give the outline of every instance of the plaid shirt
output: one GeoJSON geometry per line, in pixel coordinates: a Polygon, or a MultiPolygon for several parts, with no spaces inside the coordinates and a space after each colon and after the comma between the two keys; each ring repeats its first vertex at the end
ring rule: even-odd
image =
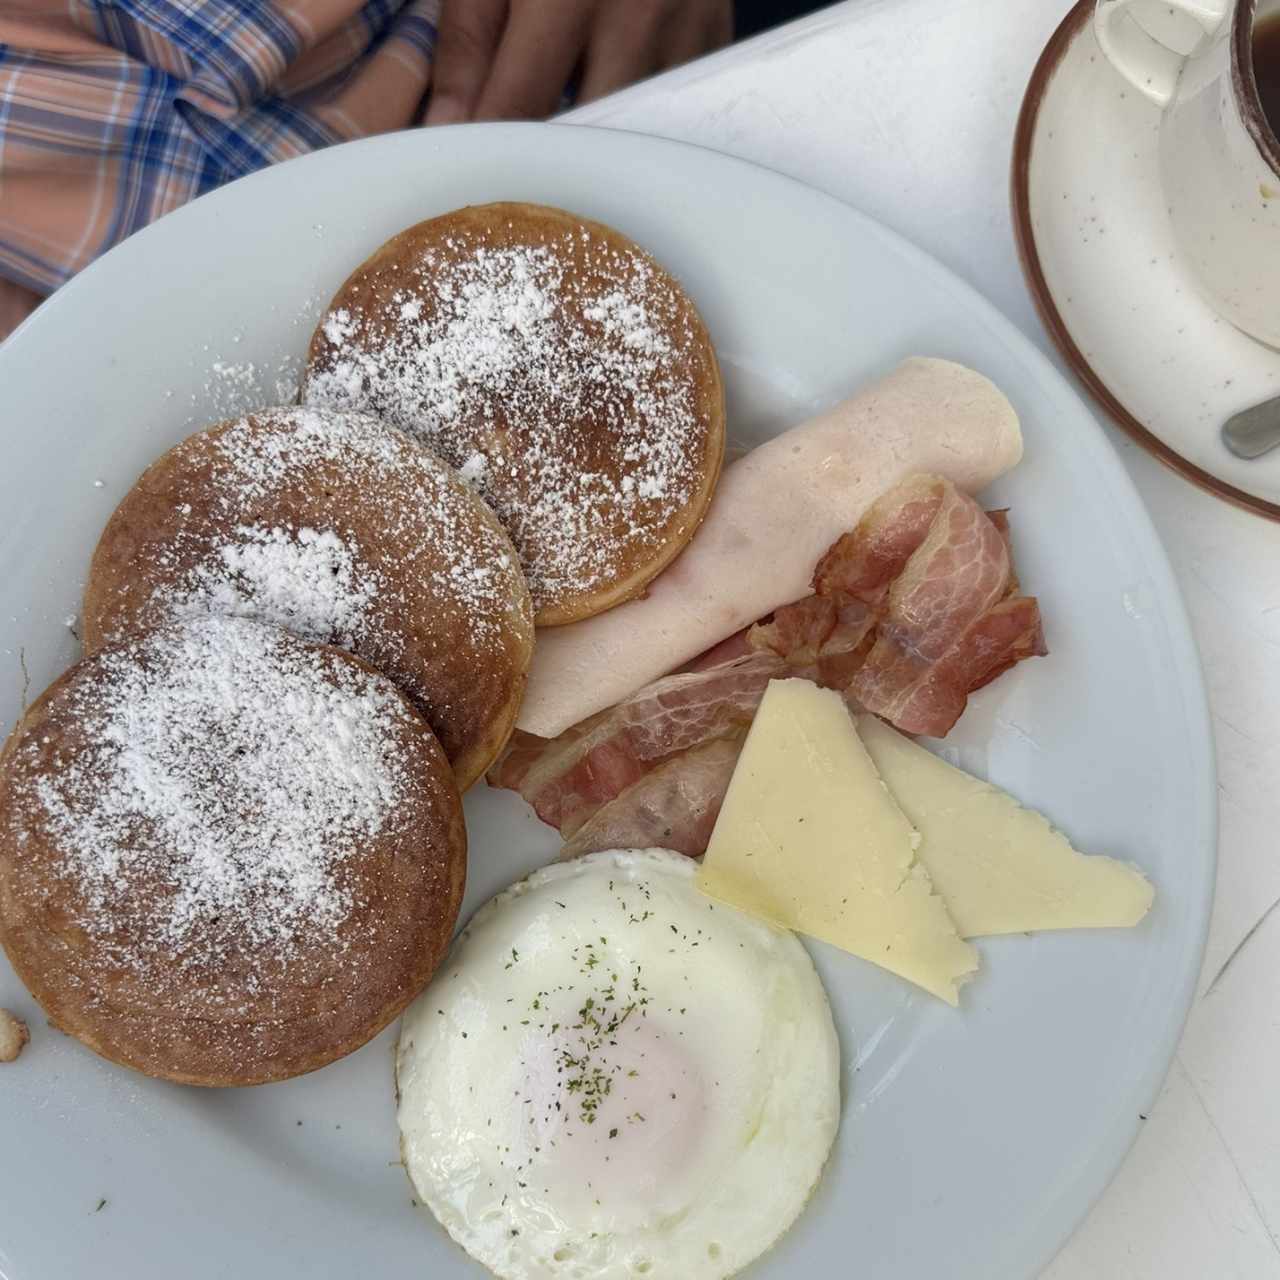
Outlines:
{"type": "Polygon", "coordinates": [[[4,0],[0,7],[0,339],[40,300],[116,242],[195,196],[261,167],[333,143],[411,125],[419,118],[429,81],[440,0],[118,0],[4,0]]]}

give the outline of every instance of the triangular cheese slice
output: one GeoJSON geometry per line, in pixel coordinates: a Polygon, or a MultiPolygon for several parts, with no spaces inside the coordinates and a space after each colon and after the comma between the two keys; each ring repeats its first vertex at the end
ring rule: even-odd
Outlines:
{"type": "Polygon", "coordinates": [[[1152,886],[1135,867],[1109,857],[1082,855],[1040,813],[1024,808],[1003,791],[953,767],[871,715],[858,717],[857,729],[881,777],[923,839],[919,852],[963,937],[1056,929],[1133,926],[1145,916],[1155,895],[1152,886]]]}
{"type": "Polygon", "coordinates": [[[703,892],[777,924],[819,938],[906,978],[954,1005],[958,1002],[957,984],[978,968],[978,957],[973,947],[962,941],[915,850],[921,839],[881,781],[840,696],[802,679],[772,681],[762,699],[731,781],[697,881],[703,892]]]}

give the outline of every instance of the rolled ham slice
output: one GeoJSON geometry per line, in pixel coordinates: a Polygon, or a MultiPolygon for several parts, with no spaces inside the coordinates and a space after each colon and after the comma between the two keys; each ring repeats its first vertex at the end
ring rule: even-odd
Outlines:
{"type": "Polygon", "coordinates": [[[824,415],[780,435],[726,467],[706,519],[682,555],[649,588],[647,595],[587,621],[540,631],[518,727],[547,739],[623,699],[772,611],[809,594],[814,564],[841,534],[852,528],[875,498],[914,472],[936,472],[972,494],[1017,464],[1023,450],[1018,420],[1010,403],[988,379],[964,366],[938,359],[914,357],[824,415]]]}

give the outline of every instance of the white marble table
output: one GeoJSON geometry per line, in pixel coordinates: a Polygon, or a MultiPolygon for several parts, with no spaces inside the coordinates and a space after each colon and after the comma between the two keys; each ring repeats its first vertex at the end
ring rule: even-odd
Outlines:
{"type": "MultiPolygon", "coordinates": [[[[1259,1280],[1280,1277],[1280,1110],[1272,1093],[1280,1062],[1280,849],[1280,527],[1229,507],[1178,479],[1111,426],[1109,433],[1147,503],[1177,571],[1196,628],[1211,700],[1219,764],[1220,862],[1215,913],[1199,995],[1161,1099],[1116,1180],[1045,1274],[1048,1280],[1259,1280]]],[[[831,192],[905,234],[971,282],[1056,359],[1026,291],[1015,255],[1007,197],[1010,145],[1022,92],[1039,52],[1068,7],[1068,0],[853,0],[572,113],[566,118],[697,142],[765,164],[831,192]]]]}

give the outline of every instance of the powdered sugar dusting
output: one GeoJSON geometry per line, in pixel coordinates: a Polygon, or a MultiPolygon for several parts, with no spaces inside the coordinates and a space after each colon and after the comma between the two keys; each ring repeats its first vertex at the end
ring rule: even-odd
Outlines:
{"type": "Polygon", "coordinates": [[[614,581],[620,568],[663,546],[673,522],[701,488],[708,425],[684,356],[702,341],[679,293],[645,254],[617,248],[585,229],[557,243],[495,246],[461,237],[424,252],[366,312],[347,302],[326,316],[303,394],[309,402],[373,410],[436,447],[495,509],[520,553],[536,606],[581,595],[614,581]],[[583,270],[568,268],[575,255],[583,270]]]}
{"type": "Polygon", "coordinates": [[[354,648],[367,634],[379,593],[388,591],[380,575],[360,557],[358,546],[330,530],[252,526],[237,526],[235,540],[216,548],[208,559],[196,565],[171,595],[170,608],[179,618],[213,613],[247,617],[279,625],[307,639],[354,648]]]}
{"type": "Polygon", "coordinates": [[[210,363],[201,394],[192,394],[192,403],[196,410],[189,421],[206,420],[211,416],[227,418],[250,411],[262,403],[285,402],[295,398],[301,370],[301,363],[296,353],[289,353],[273,363],[264,361],[215,359],[210,363]]]}
{"type": "MultiPolygon", "coordinates": [[[[520,594],[514,586],[510,544],[495,522],[477,519],[477,504],[447,464],[372,417],[307,406],[273,409],[236,422],[212,438],[216,462],[205,497],[224,515],[230,532],[219,546],[201,548],[201,558],[175,583],[166,582],[154,604],[177,617],[219,611],[275,623],[305,637],[356,649],[377,628],[379,658],[394,658],[401,641],[387,619],[404,616],[418,563],[436,563],[444,547],[457,573],[431,575],[436,586],[448,588],[436,603],[444,616],[452,617],[477,649],[501,645],[514,627],[524,626],[520,594]],[[334,527],[324,529],[241,523],[240,515],[249,505],[270,508],[275,494],[303,482],[308,474],[337,474],[350,492],[378,495],[379,554],[388,569],[380,572],[335,512],[334,527]]],[[[167,556],[176,564],[190,558],[190,547],[180,529],[167,556]]]]}
{"type": "MultiPolygon", "coordinates": [[[[508,632],[516,609],[509,575],[470,571],[509,566],[509,544],[500,529],[477,522],[475,502],[451,468],[369,415],[306,406],[277,409],[259,417],[286,428],[263,432],[252,417],[235,424],[219,437],[216,448],[224,464],[215,479],[228,509],[236,509],[246,493],[266,499],[309,468],[339,467],[348,485],[383,498],[378,512],[388,530],[404,543],[404,561],[436,558],[440,548],[448,548],[453,565],[467,571],[451,577],[452,593],[440,606],[453,609],[479,644],[499,642],[508,632]]],[[[367,571],[353,568],[352,577],[373,586],[370,601],[393,590],[391,583],[371,581],[367,571]]],[[[349,542],[345,553],[358,558],[358,549],[349,542]]]]}
{"type": "Polygon", "coordinates": [[[264,947],[286,960],[302,939],[337,927],[354,907],[342,870],[367,842],[394,828],[398,808],[411,785],[395,750],[397,732],[411,716],[390,685],[347,660],[241,618],[204,618],[185,626],[165,628],[126,648],[104,651],[95,677],[76,687],[74,710],[83,723],[86,746],[52,773],[36,773],[28,784],[59,847],[83,908],[78,924],[122,963],[143,969],[157,952],[183,965],[217,965],[220,956],[264,947]]]}
{"type": "Polygon", "coordinates": [[[323,326],[325,334],[329,341],[338,344],[346,340],[352,332],[349,313],[344,310],[338,310],[326,318],[323,326]]]}

